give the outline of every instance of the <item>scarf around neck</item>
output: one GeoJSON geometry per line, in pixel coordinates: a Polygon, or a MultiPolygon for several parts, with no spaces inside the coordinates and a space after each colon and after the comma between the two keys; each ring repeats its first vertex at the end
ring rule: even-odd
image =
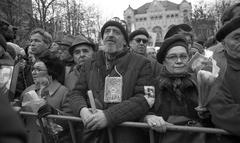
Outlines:
{"type": "Polygon", "coordinates": [[[184,96],[183,92],[187,87],[194,86],[194,84],[191,80],[190,78],[191,76],[189,73],[185,72],[186,73],[181,73],[175,74],[171,73],[167,70],[165,66],[164,66],[161,71],[159,79],[159,83],[158,85],[161,91],[164,87],[165,88],[172,94],[175,95],[177,99],[181,102],[183,100],[184,96]]]}

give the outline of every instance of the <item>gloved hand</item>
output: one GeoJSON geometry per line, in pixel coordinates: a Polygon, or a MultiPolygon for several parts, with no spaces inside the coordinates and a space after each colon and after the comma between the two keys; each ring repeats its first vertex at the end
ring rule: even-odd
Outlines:
{"type": "Polygon", "coordinates": [[[48,116],[46,115],[54,114],[58,114],[58,111],[50,105],[48,104],[44,104],[46,105],[41,106],[38,111],[38,117],[40,118],[48,116]]]}

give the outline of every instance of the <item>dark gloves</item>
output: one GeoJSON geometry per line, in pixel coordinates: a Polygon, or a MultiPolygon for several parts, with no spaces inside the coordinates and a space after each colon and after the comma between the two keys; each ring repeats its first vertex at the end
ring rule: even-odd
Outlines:
{"type": "Polygon", "coordinates": [[[52,114],[56,114],[57,116],[58,112],[58,111],[50,105],[48,104],[44,104],[46,105],[41,106],[38,111],[38,116],[39,118],[46,117],[48,115],[52,114]]]}

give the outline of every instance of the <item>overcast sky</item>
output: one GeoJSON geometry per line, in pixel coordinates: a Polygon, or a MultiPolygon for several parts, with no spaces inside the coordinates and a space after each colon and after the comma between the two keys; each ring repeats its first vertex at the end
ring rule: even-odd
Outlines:
{"type": "MultiPolygon", "coordinates": [[[[121,18],[122,20],[123,18],[123,11],[127,9],[129,5],[133,8],[135,9],[141,6],[146,3],[154,1],[152,0],[83,0],[86,4],[90,4],[90,5],[94,4],[100,11],[102,13],[102,17],[105,19],[109,19],[116,16],[121,18]]],[[[200,2],[207,2],[207,3],[211,2],[215,2],[217,0],[187,0],[187,1],[192,3],[192,7],[200,2]]],[[[182,2],[182,0],[168,0],[170,1],[178,4],[182,2]]]]}

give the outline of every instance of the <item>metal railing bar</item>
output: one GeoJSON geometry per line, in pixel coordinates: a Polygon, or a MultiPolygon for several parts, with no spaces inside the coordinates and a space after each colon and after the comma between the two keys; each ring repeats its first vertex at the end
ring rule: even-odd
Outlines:
{"type": "MultiPolygon", "coordinates": [[[[61,119],[65,120],[76,121],[81,122],[82,121],[80,117],[69,116],[57,115],[48,115],[47,118],[48,118],[52,119],[50,118],[55,119],[61,119]]],[[[39,114],[36,113],[30,112],[25,112],[21,111],[20,114],[23,115],[31,116],[35,117],[39,114]]]]}
{"type": "MultiPolygon", "coordinates": [[[[168,125],[167,128],[167,130],[172,131],[184,131],[199,132],[206,133],[217,134],[230,135],[230,133],[222,129],[212,128],[202,127],[198,127],[184,126],[172,125],[168,125]]],[[[125,122],[120,125],[122,126],[134,127],[145,128],[150,128],[146,123],[130,122],[125,122]]]]}
{"type": "MultiPolygon", "coordinates": [[[[214,134],[218,134],[228,135],[232,134],[222,129],[213,128],[201,127],[183,126],[172,125],[168,125],[167,128],[168,131],[183,131],[190,132],[188,131],[194,132],[209,133],[214,134]]],[[[66,120],[82,122],[81,118],[77,117],[70,116],[54,115],[48,115],[47,118],[59,119],[66,120]]],[[[120,126],[134,127],[143,128],[150,128],[146,123],[134,122],[125,122],[119,125],[120,126]]],[[[37,114],[36,113],[28,112],[20,112],[21,115],[33,116],[37,116],[37,114]]]]}

